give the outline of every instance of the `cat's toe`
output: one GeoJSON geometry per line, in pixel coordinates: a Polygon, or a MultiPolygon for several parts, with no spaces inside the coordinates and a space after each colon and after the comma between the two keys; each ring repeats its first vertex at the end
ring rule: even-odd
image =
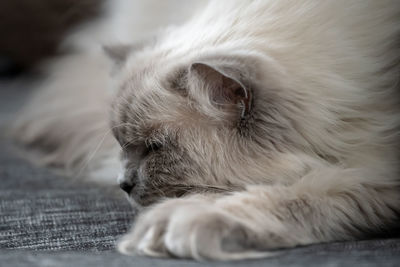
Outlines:
{"type": "Polygon", "coordinates": [[[141,236],[138,232],[132,231],[134,233],[128,234],[121,239],[118,244],[118,249],[122,254],[129,255],[133,255],[137,254],[155,257],[168,257],[168,254],[163,244],[163,235],[164,229],[159,226],[152,226],[146,229],[145,229],[141,236]]]}
{"type": "Polygon", "coordinates": [[[270,254],[257,250],[253,243],[255,233],[249,228],[241,223],[235,218],[224,212],[208,206],[202,208],[190,209],[189,207],[177,211],[171,219],[167,228],[164,239],[164,243],[167,250],[176,257],[191,258],[199,260],[231,260],[245,258],[251,258],[264,257],[270,254]]]}
{"type": "Polygon", "coordinates": [[[164,243],[164,235],[171,216],[179,207],[182,207],[191,203],[190,201],[184,201],[181,199],[172,199],[174,200],[169,200],[151,207],[140,215],[137,219],[134,226],[129,233],[128,233],[119,240],[117,247],[122,254],[129,255],[139,254],[156,257],[165,257],[169,256],[164,243]]]}
{"type": "Polygon", "coordinates": [[[134,228],[121,239],[118,243],[117,248],[122,254],[129,255],[139,254],[144,255],[156,257],[164,257],[168,256],[163,244],[163,237],[167,221],[167,215],[163,213],[154,214],[154,212],[148,212],[139,218],[135,224],[134,228]]]}

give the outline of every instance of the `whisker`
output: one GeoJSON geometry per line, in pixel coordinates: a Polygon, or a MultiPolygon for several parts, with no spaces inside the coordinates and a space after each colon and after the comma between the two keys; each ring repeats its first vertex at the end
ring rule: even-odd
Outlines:
{"type": "Polygon", "coordinates": [[[224,192],[231,192],[235,189],[231,188],[224,187],[209,185],[181,185],[177,184],[179,185],[174,185],[174,187],[177,187],[181,190],[185,189],[186,190],[190,191],[202,189],[203,190],[209,191],[210,190],[224,192]]]}
{"type": "Polygon", "coordinates": [[[103,134],[100,141],[98,143],[92,152],[89,153],[89,157],[86,159],[84,163],[80,169],[77,173],[77,176],[81,176],[82,174],[88,166],[93,159],[96,154],[105,140],[108,134],[114,129],[118,127],[120,127],[127,123],[123,123],[112,127],[103,134]]]}

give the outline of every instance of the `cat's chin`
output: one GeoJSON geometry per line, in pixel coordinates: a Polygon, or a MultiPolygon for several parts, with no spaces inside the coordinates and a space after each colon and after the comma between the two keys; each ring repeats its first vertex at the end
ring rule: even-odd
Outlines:
{"type": "MultiPolygon", "coordinates": [[[[128,201],[132,207],[133,207],[137,210],[139,211],[145,208],[147,206],[145,205],[144,205],[137,201],[128,194],[124,193],[125,196],[128,201]]],[[[150,204],[146,205],[149,206],[149,205],[150,204]]]]}
{"type": "Polygon", "coordinates": [[[141,210],[147,207],[160,201],[162,199],[159,197],[141,197],[140,195],[133,193],[127,194],[129,193],[124,193],[125,196],[129,203],[136,209],[141,210]]]}

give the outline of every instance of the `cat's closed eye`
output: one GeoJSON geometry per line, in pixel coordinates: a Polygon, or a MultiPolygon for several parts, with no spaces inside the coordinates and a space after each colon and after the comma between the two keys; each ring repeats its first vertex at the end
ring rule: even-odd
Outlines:
{"type": "Polygon", "coordinates": [[[145,158],[147,156],[152,153],[158,152],[164,146],[159,142],[155,142],[151,141],[153,142],[145,142],[139,145],[137,144],[129,144],[121,145],[122,150],[124,155],[129,158],[132,158],[133,156],[141,158],[145,158]]]}
{"type": "Polygon", "coordinates": [[[159,151],[163,148],[163,144],[161,142],[152,140],[147,140],[141,144],[126,144],[128,145],[121,146],[123,150],[128,157],[131,157],[133,154],[141,158],[144,158],[152,153],[155,153],[159,151]]]}
{"type": "Polygon", "coordinates": [[[157,152],[162,149],[163,145],[161,142],[155,141],[147,141],[146,144],[146,150],[144,154],[145,154],[145,156],[153,152],[157,152]]]}

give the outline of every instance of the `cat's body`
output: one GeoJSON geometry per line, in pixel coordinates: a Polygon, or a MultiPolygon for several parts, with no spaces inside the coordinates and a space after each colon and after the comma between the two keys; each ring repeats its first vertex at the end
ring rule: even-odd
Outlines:
{"type": "MultiPolygon", "coordinates": [[[[160,32],[154,40],[141,48],[128,47],[110,48],[109,53],[121,60],[114,67],[98,47],[93,50],[94,39],[81,39],[89,32],[95,32],[102,38],[106,31],[97,23],[98,31],[86,28],[69,41],[80,51],[55,63],[51,78],[18,124],[18,137],[23,142],[48,148],[47,163],[85,171],[91,178],[111,178],[119,164],[119,145],[108,135],[111,130],[123,149],[122,161],[125,172],[120,181],[125,191],[140,204],[148,205],[162,197],[185,196],[179,199],[167,200],[153,206],[141,216],[132,232],[121,241],[119,248],[124,253],[140,252],[149,255],[175,255],[181,257],[220,259],[235,259],[267,255],[264,251],[306,244],[359,238],[370,232],[387,231],[396,221],[400,205],[399,184],[399,146],[400,124],[399,69],[400,4],[395,0],[311,1],[227,1],[211,1],[186,23],[160,32]],[[109,116],[112,129],[107,133],[109,116]]],[[[135,35],[133,30],[132,36],[121,42],[128,43],[149,37],[135,35]]]]}

